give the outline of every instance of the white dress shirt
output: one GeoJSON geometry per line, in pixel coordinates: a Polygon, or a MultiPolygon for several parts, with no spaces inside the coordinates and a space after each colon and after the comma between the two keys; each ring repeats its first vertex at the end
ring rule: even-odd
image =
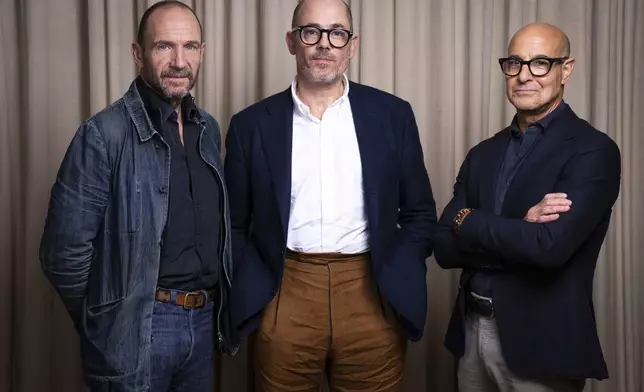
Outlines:
{"type": "Polygon", "coordinates": [[[294,103],[293,122],[291,198],[290,216],[287,238],[287,248],[298,252],[313,253],[324,253],[335,252],[351,254],[365,251],[369,249],[366,213],[364,203],[362,172],[360,154],[348,95],[349,89],[349,81],[345,74],[344,79],[345,88],[343,95],[329,106],[323,115],[321,120],[314,117],[307,106],[296,95],[296,79],[290,87],[294,103]]]}

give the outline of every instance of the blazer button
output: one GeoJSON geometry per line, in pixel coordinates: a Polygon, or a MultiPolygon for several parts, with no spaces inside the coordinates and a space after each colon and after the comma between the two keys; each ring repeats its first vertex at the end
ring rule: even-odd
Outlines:
{"type": "Polygon", "coordinates": [[[166,186],[160,186],[159,188],[159,192],[162,193],[167,193],[168,189],[168,187],[166,186]]]}

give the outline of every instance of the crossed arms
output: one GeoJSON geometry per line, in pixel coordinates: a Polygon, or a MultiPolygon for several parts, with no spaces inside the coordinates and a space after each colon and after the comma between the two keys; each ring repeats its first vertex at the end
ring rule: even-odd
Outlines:
{"type": "Polygon", "coordinates": [[[460,268],[483,269],[492,265],[496,268],[526,266],[541,268],[557,268],[563,266],[587,239],[600,222],[608,216],[619,193],[621,174],[621,160],[618,146],[611,141],[585,149],[573,156],[567,163],[554,187],[558,194],[548,194],[541,202],[530,209],[524,219],[513,219],[495,215],[488,211],[474,210],[464,216],[457,235],[454,230],[454,219],[459,211],[468,207],[466,197],[471,161],[471,151],[461,167],[456,180],[453,197],[446,207],[439,221],[435,244],[435,256],[438,264],[443,268],[460,268]]]}

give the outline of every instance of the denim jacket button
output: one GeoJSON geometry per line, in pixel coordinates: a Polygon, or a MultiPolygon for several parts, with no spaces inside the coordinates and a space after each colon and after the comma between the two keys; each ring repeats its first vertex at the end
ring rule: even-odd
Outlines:
{"type": "Polygon", "coordinates": [[[166,186],[163,186],[159,187],[159,192],[162,193],[167,193],[168,189],[168,187],[166,186]]]}

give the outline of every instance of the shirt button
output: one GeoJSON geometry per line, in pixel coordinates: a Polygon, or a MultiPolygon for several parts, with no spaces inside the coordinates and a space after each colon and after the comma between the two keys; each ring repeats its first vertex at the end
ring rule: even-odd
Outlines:
{"type": "Polygon", "coordinates": [[[156,146],[154,147],[158,149],[162,147],[161,143],[157,142],[153,145],[156,146]]]}
{"type": "Polygon", "coordinates": [[[168,187],[166,186],[160,186],[159,188],[159,192],[162,193],[167,193],[168,189],[168,187]]]}

